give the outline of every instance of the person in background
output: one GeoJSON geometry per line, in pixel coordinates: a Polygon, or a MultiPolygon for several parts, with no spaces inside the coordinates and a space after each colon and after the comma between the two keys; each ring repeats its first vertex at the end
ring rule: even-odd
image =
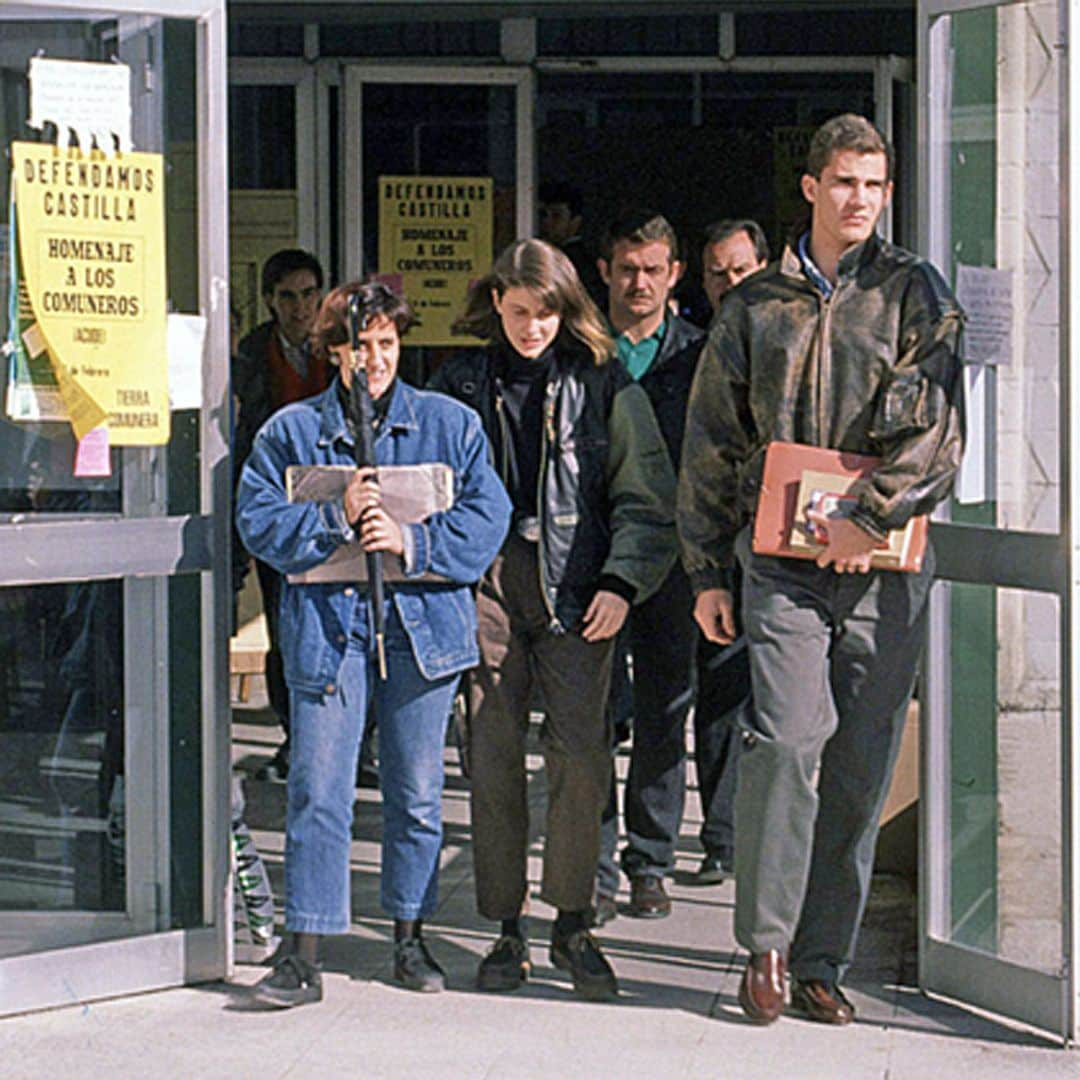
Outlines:
{"type": "Polygon", "coordinates": [[[768,243],[761,225],[751,219],[725,219],[712,224],[705,229],[702,257],[702,285],[714,314],[719,310],[720,304],[727,292],[752,274],[764,269],[769,259],[768,243]]]}
{"type": "Polygon", "coordinates": [[[585,290],[597,307],[603,310],[605,303],[605,287],[598,272],[594,251],[583,235],[583,200],[581,192],[571,184],[559,181],[549,181],[540,184],[538,203],[538,234],[540,238],[563,251],[571,261],[585,290]]]}
{"type": "Polygon", "coordinates": [[[346,932],[350,922],[350,850],[357,760],[370,707],[379,722],[383,827],[380,878],[382,906],[394,921],[394,979],[408,989],[441,991],[445,975],[422,939],[422,921],[435,910],[442,825],[443,750],[450,709],[461,672],[478,662],[473,586],[494,558],[506,534],[511,507],[491,462],[488,442],[476,414],[441,396],[412,389],[397,378],[401,336],[414,319],[408,303],[381,284],[352,284],[333,289],[321,306],[314,333],[316,355],[339,368],[339,375],[324,393],[281,409],[260,429],[240,478],[236,526],[247,548],[282,575],[281,642],[292,722],[285,847],[286,928],[292,935],[271,973],[253,988],[256,1001],[274,1007],[290,1007],[322,999],[318,952],[321,936],[346,932]],[[358,423],[350,396],[354,362],[364,365],[375,413],[374,453],[379,466],[445,463],[454,471],[454,505],[415,524],[400,524],[383,509],[374,468],[354,466],[358,423]],[[379,676],[369,595],[349,582],[292,584],[284,576],[321,564],[341,546],[359,539],[366,551],[392,553],[404,564],[404,579],[387,585],[384,607],[387,678],[379,676]],[[323,502],[290,502],[286,487],[286,469],[300,465],[348,466],[354,470],[342,496],[323,502]],[[359,297],[361,330],[354,354],[350,344],[348,310],[352,295],[359,297]]]}
{"type": "MultiPolygon", "coordinates": [[[[300,249],[283,249],[270,256],[261,271],[261,295],[271,317],[246,335],[237,345],[231,364],[232,391],[236,402],[234,458],[238,471],[248,456],[256,433],[273,413],[285,405],[319,393],[329,384],[333,368],[312,349],[311,334],[323,287],[323,271],[316,257],[300,249]]],[[[289,698],[283,674],[279,627],[281,578],[268,563],[254,558],[265,613],[269,645],[264,668],[270,705],[283,729],[285,738],[270,762],[256,773],[256,778],[285,780],[289,765],[289,698]]]]}
{"type": "Polygon", "coordinates": [[[479,912],[500,925],[500,935],[479,966],[477,984],[484,990],[513,990],[528,977],[529,957],[525,916],[529,830],[525,755],[534,684],[542,694],[546,712],[541,739],[549,789],[541,898],[558,911],[551,932],[550,961],[570,973],[576,991],[588,1000],[608,1000],[618,993],[617,977],[589,930],[602,812],[610,778],[610,737],[605,712],[614,640],[632,604],[650,596],[672,567],[674,473],[647,396],[614,358],[614,345],[567,256],[542,240],[519,240],[500,255],[490,272],[472,286],[458,329],[490,343],[448,359],[430,385],[473,406],[481,416],[514,508],[510,536],[481,583],[478,598],[481,664],[472,675],[469,747],[475,876],[479,912]]]}
{"type": "MultiPolygon", "coordinates": [[[[731,644],[720,645],[699,634],[697,659],[698,693],[694,713],[695,763],[702,809],[702,824],[699,835],[705,854],[691,881],[702,886],[718,884],[734,875],[734,801],[739,751],[751,706],[749,659],[738,610],[739,586],[737,566],[733,568],[733,590],[739,634],[731,644]]],[[[702,255],[703,288],[715,314],[728,292],[746,278],[766,267],[769,257],[768,243],[760,224],[750,219],[725,219],[706,227],[702,255]]]]}
{"type": "MultiPolygon", "coordinates": [[[[672,906],[663,881],[673,870],[685,795],[685,724],[693,696],[693,662],[698,633],[692,617],[692,598],[686,574],[676,563],[656,591],[633,606],[616,650],[616,679],[625,674],[627,652],[632,660],[632,743],[623,810],[627,840],[619,861],[630,883],[629,915],[643,919],[668,916],[672,906]]],[[[604,234],[599,270],[608,290],[608,318],[614,333],[618,363],[650,399],[673,469],[678,468],[688,394],[704,340],[704,332],[668,309],[668,298],[681,273],[678,240],[669,220],[652,209],[633,210],[611,223],[604,234]]],[[[618,832],[615,777],[612,769],[608,804],[604,812],[602,851],[596,887],[596,921],[600,926],[615,915],[618,874],[615,861],[618,832]]]]}
{"type": "Polygon", "coordinates": [[[888,533],[936,506],[948,494],[961,460],[963,441],[959,348],[962,314],[939,273],[924,260],[879,238],[875,228],[892,194],[893,154],[888,142],[867,119],[848,113],[825,122],[812,137],[801,188],[810,209],[810,225],[770,267],[745,281],[725,299],[710,332],[690,396],[677,514],[684,562],[695,592],[695,617],[708,639],[725,646],[737,636],[730,569],[739,560],[753,694],[753,731],[743,746],[738,769],[735,825],[736,939],[750,954],[738,991],[741,1008],[754,1023],[773,1023],[785,1006],[785,972],[791,970],[791,1007],[814,1021],[840,1025],[853,1021],[856,1009],[842,991],[869,891],[879,816],[893,771],[925,635],[927,601],[934,574],[932,550],[917,573],[870,568],[871,554],[888,533]],[[772,440],[874,455],[879,463],[853,486],[851,515],[827,520],[827,543],[815,561],[755,555],[750,537],[766,447],[772,440]]]}

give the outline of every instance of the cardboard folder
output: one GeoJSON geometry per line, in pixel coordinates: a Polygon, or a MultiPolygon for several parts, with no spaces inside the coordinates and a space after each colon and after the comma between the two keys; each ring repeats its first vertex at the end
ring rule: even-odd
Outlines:
{"type": "MultiPolygon", "coordinates": [[[[449,509],[454,503],[454,477],[452,468],[443,462],[414,465],[378,466],[377,471],[384,509],[401,525],[422,522],[433,513],[449,509]]],[[[290,502],[331,501],[341,496],[356,470],[352,465],[289,466],[286,471],[286,489],[290,502]]],[[[366,555],[360,541],[337,548],[326,561],[306,571],[287,575],[290,583],[320,583],[345,581],[364,583],[367,579],[366,555]]],[[[404,566],[398,556],[384,552],[384,578],[389,582],[405,580],[404,566]]],[[[409,581],[445,581],[444,576],[428,573],[409,581]]]]}
{"type": "MultiPolygon", "coordinates": [[[[807,518],[806,512],[811,506],[823,510],[828,517],[847,516],[856,501],[849,492],[857,480],[873,471],[881,459],[873,456],[790,443],[773,441],[768,445],[755,517],[752,546],[755,554],[810,559],[816,558],[825,547],[825,538],[807,518]]],[[[910,519],[905,528],[893,530],[871,555],[871,566],[876,568],[915,572],[921,568],[927,542],[928,520],[924,514],[910,519]]]]}

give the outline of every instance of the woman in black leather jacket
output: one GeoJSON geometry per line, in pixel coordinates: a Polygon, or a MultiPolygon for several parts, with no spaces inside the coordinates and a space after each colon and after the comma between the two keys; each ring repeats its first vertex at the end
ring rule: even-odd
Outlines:
{"type": "Polygon", "coordinates": [[[530,969],[526,933],[528,819],[525,758],[530,706],[538,689],[546,711],[541,737],[549,794],[541,898],[558,910],[551,938],[551,961],[571,973],[576,991],[590,1000],[609,999],[617,993],[616,977],[588,930],[599,845],[599,825],[609,783],[610,741],[604,717],[613,643],[631,605],[647,597],[668,574],[676,555],[672,511],[674,474],[648,398],[612,358],[615,346],[565,254],[540,240],[523,240],[504,251],[488,275],[473,285],[458,330],[489,342],[447,360],[429,385],[474,406],[480,414],[515,512],[509,537],[478,589],[480,665],[471,679],[469,749],[477,897],[480,914],[501,922],[501,935],[479,966],[480,988],[505,991],[521,985],[530,969]]]}

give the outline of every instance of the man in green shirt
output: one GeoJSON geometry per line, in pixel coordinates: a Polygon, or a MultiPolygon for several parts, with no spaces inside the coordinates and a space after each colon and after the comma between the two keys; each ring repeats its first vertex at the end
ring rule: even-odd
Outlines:
{"type": "MultiPolygon", "coordinates": [[[[633,657],[633,744],[623,807],[627,842],[619,861],[631,884],[630,915],[657,919],[670,914],[671,902],[664,888],[664,876],[672,872],[685,792],[685,724],[692,695],[692,668],[697,637],[689,585],[682,568],[677,566],[653,595],[631,609],[616,655],[615,681],[626,676],[626,652],[633,657]]],[[[676,234],[668,221],[655,211],[638,210],[611,224],[604,237],[598,267],[608,290],[608,316],[617,345],[618,359],[649,396],[674,467],[678,466],[689,389],[704,341],[704,332],[669,310],[668,299],[682,271],[676,234]]],[[[598,870],[596,911],[598,925],[614,917],[619,876],[615,861],[618,827],[613,777],[611,797],[603,819],[601,863],[598,870]]]]}

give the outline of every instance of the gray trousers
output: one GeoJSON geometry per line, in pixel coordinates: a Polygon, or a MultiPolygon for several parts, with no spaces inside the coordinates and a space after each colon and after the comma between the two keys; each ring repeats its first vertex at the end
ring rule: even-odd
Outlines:
{"type": "Polygon", "coordinates": [[[743,614],[750,651],[754,730],[746,737],[740,762],[735,805],[736,939],[753,954],[775,948],[788,954],[789,969],[796,978],[840,982],[850,965],[870,883],[879,816],[889,786],[924,641],[926,604],[932,577],[932,558],[929,553],[920,574],[883,571],[850,575],[820,569],[811,561],[753,556],[745,529],[735,545],[744,572],[743,614]]]}
{"type": "Polygon", "coordinates": [[[559,910],[582,912],[590,909],[600,847],[600,817],[607,798],[610,773],[610,736],[606,714],[606,699],[610,682],[613,639],[589,644],[576,632],[554,635],[548,628],[549,619],[540,591],[537,546],[512,535],[479,585],[477,600],[481,661],[470,680],[469,746],[475,881],[479,913],[490,920],[508,919],[520,913],[526,897],[529,814],[525,757],[529,712],[537,688],[542,696],[545,716],[541,739],[547,777],[548,797],[541,898],[559,910]]]}

